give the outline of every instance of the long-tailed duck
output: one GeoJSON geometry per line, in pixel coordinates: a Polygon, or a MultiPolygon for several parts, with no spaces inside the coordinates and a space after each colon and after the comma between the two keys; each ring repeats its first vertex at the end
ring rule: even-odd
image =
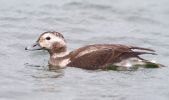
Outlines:
{"type": "Polygon", "coordinates": [[[151,62],[140,57],[140,55],[145,54],[150,54],[155,55],[154,50],[147,48],[138,47],[134,46],[129,46],[118,44],[100,44],[88,45],[77,49],[71,52],[68,52],[67,47],[66,41],[61,33],[57,32],[44,32],[43,35],[42,33],[36,42],[36,43],[30,46],[25,48],[25,50],[47,50],[49,53],[50,54],[49,65],[56,68],[64,68],[65,66],[82,68],[87,69],[93,70],[98,69],[114,69],[119,68],[116,66],[127,68],[125,67],[129,67],[139,65],[149,65],[154,67],[159,67],[162,65],[155,63],[151,62]]]}

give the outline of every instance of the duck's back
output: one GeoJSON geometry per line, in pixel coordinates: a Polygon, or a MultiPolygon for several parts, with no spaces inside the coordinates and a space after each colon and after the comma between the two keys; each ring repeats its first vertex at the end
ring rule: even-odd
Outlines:
{"type": "MultiPolygon", "coordinates": [[[[82,68],[87,69],[106,69],[106,66],[110,65],[108,64],[113,64],[118,63],[126,59],[132,58],[143,59],[138,56],[138,55],[143,54],[147,54],[147,52],[138,52],[131,50],[134,49],[139,49],[144,50],[153,51],[153,50],[145,48],[135,47],[131,47],[123,45],[117,44],[98,44],[94,45],[90,45],[77,49],[70,53],[71,57],[71,62],[66,66],[82,68]]],[[[154,53],[149,53],[152,54],[154,53]]]]}

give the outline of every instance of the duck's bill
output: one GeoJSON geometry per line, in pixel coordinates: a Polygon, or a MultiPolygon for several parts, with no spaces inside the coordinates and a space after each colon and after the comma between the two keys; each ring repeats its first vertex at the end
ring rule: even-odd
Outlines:
{"type": "Polygon", "coordinates": [[[31,45],[26,47],[25,50],[30,50],[31,51],[38,50],[42,50],[43,49],[39,44],[37,41],[36,43],[35,43],[31,45]]]}

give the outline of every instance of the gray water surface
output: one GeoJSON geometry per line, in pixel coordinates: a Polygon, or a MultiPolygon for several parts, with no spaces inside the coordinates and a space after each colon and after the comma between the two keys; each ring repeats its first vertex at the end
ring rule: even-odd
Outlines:
{"type": "Polygon", "coordinates": [[[49,54],[44,51],[26,52],[24,48],[34,42],[42,32],[49,31],[57,31],[62,33],[67,40],[69,49],[70,50],[89,44],[102,43],[119,43],[129,45],[134,45],[153,48],[157,51],[158,55],[156,56],[145,55],[144,57],[151,60],[155,60],[158,62],[167,66],[169,65],[169,52],[168,54],[169,46],[169,0],[26,0],[0,0],[0,64],[0,100],[76,100],[169,100],[169,67],[167,67],[156,69],[141,69],[137,71],[91,71],[75,68],[68,68],[56,71],[49,71],[47,65],[49,54]]]}

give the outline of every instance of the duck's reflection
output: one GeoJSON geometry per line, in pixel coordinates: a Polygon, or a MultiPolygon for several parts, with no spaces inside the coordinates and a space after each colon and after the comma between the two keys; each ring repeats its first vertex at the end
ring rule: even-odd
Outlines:
{"type": "Polygon", "coordinates": [[[31,64],[27,63],[24,64],[24,65],[29,68],[34,69],[35,69],[36,74],[35,72],[32,76],[32,77],[37,78],[58,78],[63,76],[64,75],[64,71],[63,67],[62,69],[54,67],[51,67],[47,65],[44,66],[31,64]]]}

